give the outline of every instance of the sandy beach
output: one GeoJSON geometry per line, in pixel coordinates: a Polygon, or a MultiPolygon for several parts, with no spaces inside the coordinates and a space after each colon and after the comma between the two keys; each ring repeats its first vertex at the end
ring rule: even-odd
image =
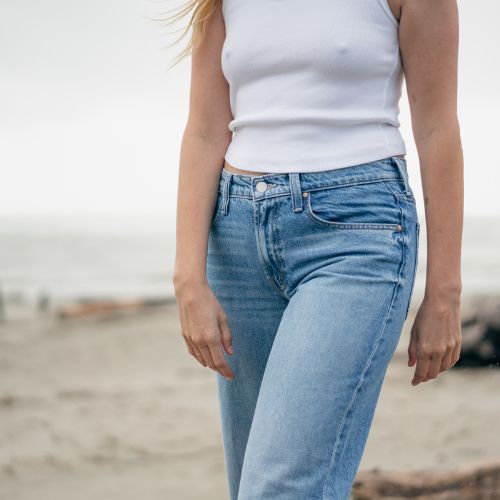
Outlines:
{"type": "MultiPolygon", "coordinates": [[[[180,333],[176,306],[174,302],[137,311],[75,320],[61,320],[49,312],[41,313],[26,305],[9,306],[6,320],[0,324],[0,500],[128,500],[135,499],[228,500],[220,431],[215,372],[201,366],[188,354],[180,333]]],[[[499,457],[497,428],[500,411],[500,368],[453,369],[433,381],[414,387],[410,385],[413,369],[406,366],[409,329],[415,312],[412,306],[397,352],[390,365],[360,469],[392,469],[447,468],[499,457]]],[[[417,295],[412,304],[420,303],[417,295]]]]}

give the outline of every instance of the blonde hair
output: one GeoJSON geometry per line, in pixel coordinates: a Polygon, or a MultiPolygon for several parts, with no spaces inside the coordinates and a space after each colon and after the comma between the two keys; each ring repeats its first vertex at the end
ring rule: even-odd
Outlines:
{"type": "Polygon", "coordinates": [[[158,21],[168,26],[182,18],[192,11],[188,23],[180,37],[167,47],[169,47],[179,42],[188,32],[192,26],[192,33],[187,45],[177,56],[170,68],[174,66],[184,58],[191,54],[193,49],[199,45],[204,40],[206,33],[206,21],[214,12],[223,0],[189,0],[184,4],[177,8],[178,13],[171,15],[167,14],[158,21]]]}

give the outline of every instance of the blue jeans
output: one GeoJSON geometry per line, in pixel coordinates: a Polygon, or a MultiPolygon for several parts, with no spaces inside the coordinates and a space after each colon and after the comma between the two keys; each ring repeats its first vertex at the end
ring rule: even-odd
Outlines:
{"type": "Polygon", "coordinates": [[[227,314],[233,337],[234,355],[224,354],[235,374],[232,382],[216,372],[221,417],[225,464],[228,476],[230,499],[235,500],[344,500],[348,498],[365,446],[387,367],[395,351],[410,304],[417,266],[419,226],[414,195],[409,183],[406,160],[394,156],[368,163],[320,172],[255,175],[234,174],[224,169],[221,173],[218,198],[209,235],[206,279],[227,314]]]}

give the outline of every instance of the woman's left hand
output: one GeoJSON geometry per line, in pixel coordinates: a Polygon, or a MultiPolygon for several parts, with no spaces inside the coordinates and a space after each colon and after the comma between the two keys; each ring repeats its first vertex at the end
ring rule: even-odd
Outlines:
{"type": "Polygon", "coordinates": [[[418,310],[411,331],[411,337],[408,349],[408,366],[416,366],[413,379],[411,384],[415,385],[436,378],[438,374],[451,368],[459,359],[462,339],[461,329],[460,296],[452,293],[434,296],[425,295],[418,310]]]}

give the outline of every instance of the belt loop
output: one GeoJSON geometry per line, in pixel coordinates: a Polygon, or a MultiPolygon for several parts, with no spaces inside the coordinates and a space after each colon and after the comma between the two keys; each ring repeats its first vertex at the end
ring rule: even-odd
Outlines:
{"type": "Polygon", "coordinates": [[[230,190],[230,185],[232,177],[232,173],[224,170],[224,181],[222,187],[222,197],[221,214],[227,215],[228,211],[229,200],[230,190]]]}
{"type": "Polygon", "coordinates": [[[291,192],[292,202],[292,207],[294,212],[301,212],[303,209],[302,201],[303,202],[299,173],[295,172],[296,173],[289,173],[289,180],[291,192]]]}
{"type": "Polygon", "coordinates": [[[409,176],[408,174],[406,160],[402,158],[394,156],[393,155],[392,159],[395,164],[400,172],[403,178],[405,187],[405,194],[409,195],[411,192],[409,184],[409,176]]]}

